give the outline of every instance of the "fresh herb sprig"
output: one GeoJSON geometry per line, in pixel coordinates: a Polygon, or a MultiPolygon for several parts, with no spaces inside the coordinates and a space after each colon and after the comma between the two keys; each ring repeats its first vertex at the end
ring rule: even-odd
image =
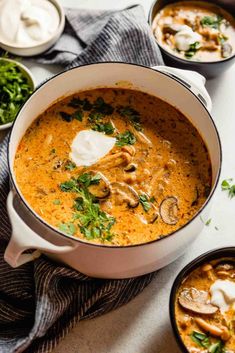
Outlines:
{"type": "Polygon", "coordinates": [[[189,49],[186,51],[185,52],[185,57],[190,58],[191,58],[195,55],[197,51],[200,47],[200,44],[197,40],[195,43],[191,44],[189,49]]]}
{"type": "Polygon", "coordinates": [[[32,88],[28,81],[26,77],[18,67],[17,63],[5,61],[0,59],[0,125],[8,123],[13,121],[22,105],[23,105],[32,92],[32,88]]]}
{"type": "Polygon", "coordinates": [[[122,117],[126,117],[132,124],[137,131],[142,131],[143,129],[141,125],[140,118],[140,113],[130,106],[119,106],[117,110],[117,111],[122,117]]]}
{"type": "Polygon", "coordinates": [[[223,17],[219,15],[215,15],[217,16],[204,16],[201,20],[200,22],[203,27],[210,27],[215,29],[219,29],[222,21],[223,19],[223,17]]]}
{"type": "Polygon", "coordinates": [[[116,145],[120,147],[124,146],[125,145],[131,145],[135,144],[136,140],[136,137],[128,130],[127,130],[122,133],[118,134],[116,137],[116,145]]]}
{"type": "Polygon", "coordinates": [[[139,200],[141,205],[146,213],[147,212],[149,211],[151,207],[151,203],[149,197],[145,194],[143,194],[139,196],[139,200]]]}
{"type": "MultiPolygon", "coordinates": [[[[60,185],[61,190],[65,192],[73,192],[77,195],[74,201],[74,208],[75,210],[73,224],[78,220],[78,226],[82,234],[88,239],[94,239],[98,238],[104,241],[110,241],[113,236],[111,229],[115,222],[115,218],[110,216],[100,209],[99,203],[93,195],[89,191],[88,187],[95,184],[99,184],[100,180],[99,174],[93,175],[90,173],[84,173],[77,178],[73,178],[61,184],[60,185]]],[[[71,227],[66,229],[69,233],[71,231],[71,227]]]]}
{"type": "Polygon", "coordinates": [[[226,179],[222,181],[221,185],[222,191],[226,191],[228,192],[228,196],[231,198],[235,197],[235,184],[232,184],[233,179],[226,179]]]}

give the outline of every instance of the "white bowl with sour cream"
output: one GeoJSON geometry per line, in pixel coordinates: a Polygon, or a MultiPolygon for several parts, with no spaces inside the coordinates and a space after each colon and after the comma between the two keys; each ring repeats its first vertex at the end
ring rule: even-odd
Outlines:
{"type": "Polygon", "coordinates": [[[40,54],[50,48],[58,40],[62,33],[65,25],[65,16],[63,8],[58,0],[0,0],[0,7],[1,18],[0,27],[0,47],[5,50],[11,53],[22,56],[31,56],[40,54]],[[12,31],[8,31],[10,27],[12,31]]]}

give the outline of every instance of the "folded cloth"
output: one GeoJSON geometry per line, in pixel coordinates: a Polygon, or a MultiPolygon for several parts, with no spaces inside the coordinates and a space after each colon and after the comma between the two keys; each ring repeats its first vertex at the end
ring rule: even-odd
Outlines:
{"type": "MultiPolygon", "coordinates": [[[[9,188],[8,182],[7,151],[7,137],[0,145],[0,353],[17,353],[21,352],[44,353],[51,352],[58,342],[75,324],[81,320],[93,318],[115,309],[131,300],[147,286],[154,277],[154,273],[131,279],[117,280],[92,279],[70,268],[57,264],[42,256],[33,262],[24,265],[19,268],[13,269],[4,261],[3,255],[11,233],[11,229],[6,210],[6,199],[9,188]]],[[[42,57],[38,57],[38,61],[45,62],[67,64],[72,66],[104,60],[127,61],[147,65],[162,64],[161,56],[145,19],[141,7],[137,6],[125,10],[116,12],[102,11],[67,10],[67,22],[65,31],[58,43],[42,57]]]]}
{"type": "Polygon", "coordinates": [[[116,11],[94,11],[66,9],[66,24],[64,32],[56,44],[49,50],[41,56],[37,57],[38,62],[50,64],[58,64],[69,65],[70,67],[85,64],[103,61],[122,61],[151,66],[163,64],[162,56],[150,28],[147,23],[142,6],[135,5],[124,10],[116,11]]]}

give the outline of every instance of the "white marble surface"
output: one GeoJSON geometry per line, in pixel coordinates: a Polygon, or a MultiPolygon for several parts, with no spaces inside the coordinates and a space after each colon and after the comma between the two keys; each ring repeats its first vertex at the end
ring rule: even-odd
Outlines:
{"type": "MultiPolygon", "coordinates": [[[[235,199],[231,200],[221,191],[219,186],[216,192],[211,213],[212,220],[210,225],[204,228],[197,240],[190,248],[187,253],[175,262],[160,271],[153,282],[140,295],[127,305],[102,317],[80,323],[62,340],[53,353],[158,353],[179,353],[171,329],[168,311],[169,293],[174,279],[180,269],[192,259],[206,251],[218,247],[235,245],[235,199]],[[217,231],[214,226],[218,227],[217,231]]],[[[221,137],[223,152],[223,163],[221,179],[235,177],[235,85],[235,64],[227,72],[220,77],[207,82],[207,87],[213,102],[213,109],[212,113],[221,137]]],[[[114,1],[108,0],[61,0],[64,6],[71,7],[102,8],[121,8],[134,3],[133,1],[125,0],[114,1]]],[[[25,61],[26,65],[32,70],[38,82],[58,71],[58,67],[40,66],[32,62],[25,61]]],[[[138,0],[144,7],[147,15],[152,0],[138,0]]]]}

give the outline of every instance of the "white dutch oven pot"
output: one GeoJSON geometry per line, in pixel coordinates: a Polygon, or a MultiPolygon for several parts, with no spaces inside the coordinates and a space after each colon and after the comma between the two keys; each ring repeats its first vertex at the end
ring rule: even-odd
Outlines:
{"type": "Polygon", "coordinates": [[[9,194],[7,202],[8,211],[12,226],[12,235],[5,253],[5,259],[12,267],[16,267],[34,259],[43,253],[57,261],[64,263],[90,276],[105,278],[125,278],[140,275],[154,271],[170,263],[180,256],[195,239],[204,226],[200,218],[207,219],[212,196],[217,185],[221,166],[221,150],[219,137],[214,123],[209,112],[211,108],[211,100],[204,86],[205,80],[202,76],[194,72],[162,67],[149,68],[137,65],[122,63],[98,63],[74,68],[58,75],[48,81],[38,88],[23,106],[16,119],[9,140],[8,160],[12,188],[9,194]],[[18,144],[28,128],[37,116],[47,109],[55,101],[78,91],[98,87],[126,87],[132,83],[132,88],[138,89],[158,97],[176,107],[187,116],[200,133],[207,145],[210,154],[212,165],[212,190],[206,202],[193,219],[177,231],[161,239],[144,244],[121,247],[115,246],[95,245],[66,235],[46,223],[31,209],[18,187],[13,168],[14,159],[18,144]],[[28,249],[33,249],[37,251],[23,253],[28,249]]]}

